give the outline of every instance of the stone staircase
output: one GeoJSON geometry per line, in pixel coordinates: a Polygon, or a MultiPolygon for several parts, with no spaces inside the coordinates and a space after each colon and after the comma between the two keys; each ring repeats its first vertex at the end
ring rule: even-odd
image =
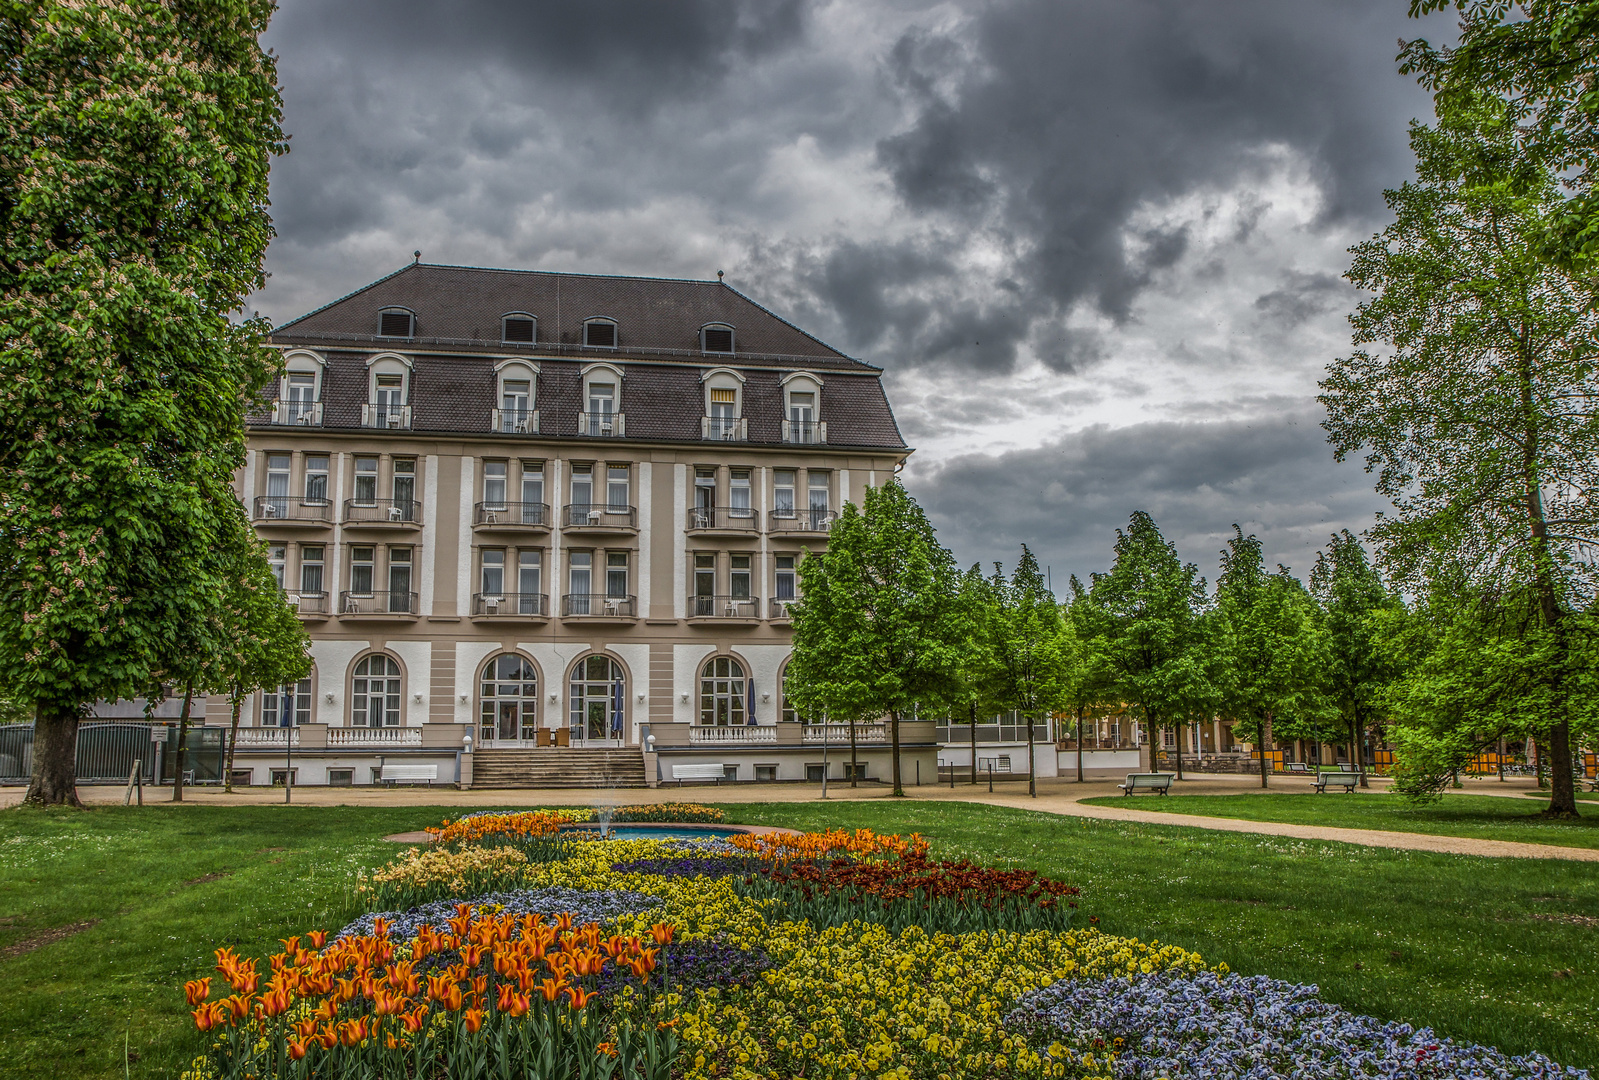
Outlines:
{"type": "Polygon", "coordinates": [[[646,787],[646,779],[641,748],[633,747],[610,749],[566,748],[489,748],[473,753],[472,788],[517,789],[576,787],[584,788],[646,787]]]}

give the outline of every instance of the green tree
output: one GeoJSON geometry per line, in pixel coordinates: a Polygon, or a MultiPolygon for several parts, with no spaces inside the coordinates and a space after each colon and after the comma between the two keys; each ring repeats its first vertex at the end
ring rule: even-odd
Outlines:
{"type": "MultiPolygon", "coordinates": [[[[1599,538],[1599,422],[1593,344],[1599,329],[1593,286],[1540,258],[1540,245],[1564,203],[1548,163],[1525,151],[1512,120],[1492,98],[1453,109],[1437,129],[1412,125],[1418,179],[1385,196],[1397,220],[1382,233],[1355,248],[1349,280],[1373,295],[1351,316],[1356,350],[1330,365],[1321,398],[1329,414],[1324,424],[1339,460],[1358,452],[1397,512],[1382,518],[1371,532],[1391,581],[1413,594],[1427,593],[1439,582],[1454,582],[1491,596],[1532,596],[1557,658],[1566,656],[1565,624],[1594,601],[1595,569],[1589,555],[1599,538]]],[[[1570,719],[1545,711],[1553,780],[1549,813],[1575,814],[1570,719]]],[[[1572,665],[1561,658],[1546,668],[1553,695],[1579,710],[1576,688],[1557,684],[1572,665]]]]}
{"type": "MultiPolygon", "coordinates": [[[[1143,721],[1152,741],[1152,768],[1160,731],[1180,721],[1205,674],[1198,621],[1205,602],[1205,584],[1193,564],[1183,564],[1146,511],[1133,513],[1127,531],[1117,531],[1116,559],[1110,572],[1092,575],[1089,593],[1093,616],[1092,637],[1100,643],[1098,652],[1108,673],[1108,686],[1143,721]]],[[[1181,754],[1176,765],[1181,779],[1181,754]]]]}
{"type": "Polygon", "coordinates": [[[986,636],[991,645],[994,671],[994,698],[1002,710],[1015,710],[1028,731],[1029,794],[1036,797],[1036,764],[1033,731],[1038,719],[1047,720],[1068,702],[1078,669],[1076,641],[1026,544],[1008,582],[998,562],[988,588],[993,601],[986,608],[991,628],[986,636]]]}
{"type": "Polygon", "coordinates": [[[1319,552],[1308,582],[1317,604],[1319,622],[1328,659],[1324,680],[1325,690],[1346,724],[1352,752],[1364,787],[1368,786],[1362,746],[1380,715],[1379,703],[1384,690],[1396,675],[1395,663],[1377,641],[1375,613],[1402,603],[1386,589],[1379,571],[1370,561],[1363,545],[1348,529],[1332,535],[1325,551],[1319,552]]]}
{"type": "Polygon", "coordinates": [[[1215,601],[1214,644],[1225,660],[1219,696],[1221,713],[1233,720],[1235,733],[1256,745],[1262,787],[1269,786],[1268,745],[1280,738],[1324,738],[1333,712],[1319,684],[1328,661],[1315,623],[1313,602],[1301,583],[1280,565],[1275,575],[1266,573],[1259,539],[1235,526],[1235,534],[1222,554],[1215,601]]]}
{"type": "Polygon", "coordinates": [[[992,717],[1003,708],[997,698],[1001,675],[993,634],[997,619],[994,613],[995,598],[989,582],[977,563],[960,576],[958,587],[958,615],[963,632],[958,661],[946,704],[951,720],[951,735],[957,716],[963,717],[967,726],[971,758],[970,784],[978,784],[978,747],[976,730],[980,718],[992,717]]]}
{"type": "Polygon", "coordinates": [[[1077,781],[1084,781],[1083,748],[1083,726],[1085,721],[1098,718],[1119,705],[1113,675],[1102,651],[1102,621],[1097,619],[1088,591],[1073,574],[1069,580],[1070,599],[1065,605],[1063,616],[1071,629],[1077,660],[1074,676],[1069,683],[1065,708],[1073,720],[1075,729],[1077,781]]]}
{"type": "Polygon", "coordinates": [[[958,571],[948,551],[939,545],[922,509],[896,479],[880,487],[866,489],[862,509],[848,502],[830,530],[826,553],[805,559],[801,567],[802,600],[793,609],[793,652],[788,671],[795,699],[808,709],[815,704],[850,717],[889,716],[890,722],[893,794],[903,795],[900,747],[900,720],[907,712],[949,701],[965,633],[959,607],[958,571]]]}
{"type": "Polygon", "coordinates": [[[232,324],[226,316],[263,284],[262,255],[271,235],[267,183],[269,160],[284,148],[274,62],[257,42],[274,7],[269,0],[226,0],[205,4],[84,5],[53,0],[4,0],[0,20],[0,67],[5,71],[0,146],[0,552],[0,679],[36,717],[35,759],[27,799],[42,803],[76,802],[74,760],[78,720],[95,700],[132,696],[180,662],[181,628],[214,612],[226,590],[204,560],[232,506],[231,474],[243,461],[244,402],[266,384],[273,367],[262,321],[232,324]]]}

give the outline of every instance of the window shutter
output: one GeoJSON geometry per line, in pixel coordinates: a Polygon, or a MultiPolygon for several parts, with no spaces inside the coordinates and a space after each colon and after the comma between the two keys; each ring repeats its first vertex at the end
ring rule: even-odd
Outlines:
{"type": "Polygon", "coordinates": [[[399,312],[389,311],[381,313],[380,322],[380,336],[395,337],[411,337],[411,315],[407,312],[399,312]]]}
{"type": "Polygon", "coordinates": [[[507,342],[532,343],[534,340],[535,324],[534,320],[526,318],[506,318],[504,322],[503,340],[507,342]]]}
{"type": "Polygon", "coordinates": [[[704,348],[705,352],[728,353],[733,352],[733,330],[726,328],[706,328],[704,332],[704,348]]]}
{"type": "Polygon", "coordinates": [[[714,404],[734,404],[736,401],[736,391],[732,389],[718,389],[714,388],[710,390],[710,401],[714,404]]]}
{"type": "Polygon", "coordinates": [[[607,347],[616,347],[616,328],[614,324],[605,322],[592,322],[585,325],[586,336],[585,343],[590,346],[607,347]]]}

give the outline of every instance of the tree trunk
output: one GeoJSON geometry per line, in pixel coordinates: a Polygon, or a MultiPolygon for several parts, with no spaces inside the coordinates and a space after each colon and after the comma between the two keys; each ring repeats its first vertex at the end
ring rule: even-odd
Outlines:
{"type": "Polygon", "coordinates": [[[1260,766],[1261,783],[1262,789],[1269,788],[1266,749],[1269,732],[1269,713],[1262,716],[1257,741],[1257,748],[1260,766]]]}
{"type": "Polygon", "coordinates": [[[173,802],[183,802],[184,774],[184,762],[186,754],[186,743],[191,713],[193,692],[191,683],[186,689],[184,703],[181,709],[178,737],[175,756],[174,773],[174,787],[173,802]]]}
{"type": "Polygon", "coordinates": [[[1359,723],[1357,716],[1352,716],[1350,720],[1351,750],[1351,757],[1355,764],[1355,770],[1359,776],[1359,786],[1363,788],[1369,788],[1364,762],[1362,733],[1360,729],[1364,726],[1359,723]]]}
{"type": "Polygon", "coordinates": [[[1549,744],[1551,804],[1546,812],[1553,816],[1576,818],[1577,814],[1573,773],[1569,720],[1562,719],[1550,732],[1549,744]]]}
{"type": "Polygon", "coordinates": [[[1176,753],[1176,779],[1180,781],[1184,780],[1182,769],[1182,745],[1184,732],[1182,724],[1176,724],[1174,728],[1174,745],[1176,753]]]}
{"type": "Polygon", "coordinates": [[[54,709],[43,703],[36,705],[32,768],[25,801],[33,805],[59,805],[82,806],[75,789],[76,772],[75,765],[79,712],[75,706],[64,709],[54,709]]]}
{"type": "Polygon", "coordinates": [[[852,716],[849,721],[850,755],[850,785],[853,789],[858,787],[858,772],[856,719],[852,716]]]}
{"type": "Polygon", "coordinates": [[[1036,798],[1036,783],[1033,724],[1024,717],[1027,732],[1029,787],[1029,795],[1036,798]]]}
{"type": "Polygon", "coordinates": [[[231,723],[228,750],[225,764],[224,789],[226,793],[232,793],[232,782],[237,733],[239,729],[242,695],[238,686],[233,687],[231,723]]]}
{"type": "Polygon", "coordinates": [[[976,729],[976,704],[973,700],[969,705],[969,734],[971,753],[971,784],[975,787],[978,783],[977,744],[976,729]]]}
{"type": "Polygon", "coordinates": [[[1079,706],[1076,720],[1077,766],[1077,780],[1080,784],[1084,781],[1083,764],[1082,719],[1082,710],[1079,706]]]}
{"type": "Polygon", "coordinates": [[[893,786],[892,795],[897,796],[904,796],[901,773],[900,744],[900,714],[897,709],[890,712],[891,742],[892,782],[893,786]]]}

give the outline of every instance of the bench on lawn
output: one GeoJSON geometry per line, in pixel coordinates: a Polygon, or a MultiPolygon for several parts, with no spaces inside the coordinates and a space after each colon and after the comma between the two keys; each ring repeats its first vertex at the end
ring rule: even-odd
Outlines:
{"type": "Polygon", "coordinates": [[[1174,775],[1162,773],[1140,774],[1127,774],[1125,783],[1117,787],[1124,791],[1124,796],[1129,796],[1138,791],[1154,791],[1164,796],[1168,794],[1174,775]]]}
{"type": "Polygon", "coordinates": [[[714,780],[718,782],[724,779],[724,767],[720,764],[673,764],[672,769],[672,778],[681,784],[685,780],[714,780]]]}
{"type": "Polygon", "coordinates": [[[1343,787],[1346,792],[1353,792],[1360,779],[1360,774],[1353,772],[1338,772],[1320,772],[1312,785],[1316,793],[1323,793],[1328,786],[1343,787]]]}
{"type": "Polygon", "coordinates": [[[378,779],[380,783],[392,786],[396,783],[410,783],[423,782],[429,786],[438,779],[438,764],[390,764],[386,763],[382,766],[378,779]]]}
{"type": "Polygon", "coordinates": [[[1284,765],[1285,771],[1291,774],[1309,774],[1308,766],[1302,762],[1289,762],[1284,765]]]}

